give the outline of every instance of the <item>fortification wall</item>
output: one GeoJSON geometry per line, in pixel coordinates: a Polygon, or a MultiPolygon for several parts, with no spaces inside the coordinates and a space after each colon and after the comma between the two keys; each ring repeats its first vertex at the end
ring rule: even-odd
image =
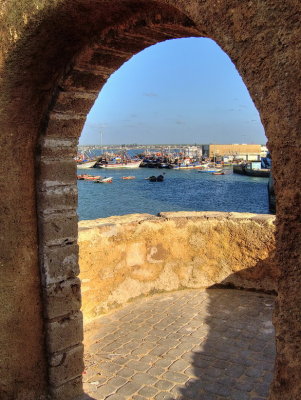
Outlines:
{"type": "Polygon", "coordinates": [[[185,288],[207,288],[215,284],[232,285],[236,287],[269,291],[277,290],[276,283],[278,272],[274,262],[274,217],[270,215],[212,212],[175,212],[173,213],[162,213],[158,216],[136,214],[89,221],[83,221],[79,223],[80,276],[82,284],[82,305],[84,317],[88,320],[119,306],[134,298],[160,291],[170,291],[185,288]]]}

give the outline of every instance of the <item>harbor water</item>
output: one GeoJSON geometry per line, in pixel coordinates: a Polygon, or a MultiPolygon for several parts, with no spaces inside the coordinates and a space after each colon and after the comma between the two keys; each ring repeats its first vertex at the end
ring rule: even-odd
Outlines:
{"type": "Polygon", "coordinates": [[[209,173],[201,173],[196,170],[182,170],[141,168],[128,170],[122,169],[111,170],[91,169],[78,171],[78,175],[85,173],[92,175],[113,176],[113,183],[98,184],[91,181],[78,180],[78,195],[79,199],[78,212],[80,221],[134,213],[147,213],[155,215],[160,212],[175,211],[216,211],[262,213],[269,214],[267,178],[259,178],[233,174],[231,169],[225,171],[226,175],[213,175],[209,173]],[[144,179],[152,175],[158,175],[164,173],[164,182],[151,182],[144,179]],[[135,176],[134,180],[122,180],[121,176],[135,176]]]}

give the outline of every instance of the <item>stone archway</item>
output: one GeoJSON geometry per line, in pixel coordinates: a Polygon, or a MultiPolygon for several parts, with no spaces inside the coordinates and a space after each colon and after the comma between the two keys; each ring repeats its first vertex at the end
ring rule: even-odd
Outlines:
{"type": "MultiPolygon", "coordinates": [[[[58,398],[70,398],[81,392],[80,375],[82,364],[80,298],[80,286],[77,277],[77,234],[75,165],[72,159],[85,117],[100,89],[110,74],[132,55],[150,45],[169,38],[203,36],[213,38],[232,59],[241,74],[260,113],[267,135],[274,163],[274,175],[276,183],[278,217],[277,221],[278,261],[282,270],[277,311],[275,318],[278,340],[276,373],[271,398],[297,398],[300,393],[300,367],[300,355],[297,336],[300,328],[300,295],[296,283],[300,282],[298,264],[300,257],[300,175],[296,176],[295,165],[300,157],[300,112],[299,91],[296,83],[300,77],[300,28],[299,23],[300,5],[292,0],[281,6],[275,1],[239,4],[236,0],[215,2],[210,1],[124,0],[90,2],[86,0],[49,2],[45,1],[16,6],[10,1],[1,14],[5,20],[3,40],[9,40],[1,46],[3,63],[1,100],[2,104],[1,129],[5,134],[1,137],[5,164],[10,166],[9,171],[3,171],[2,200],[4,236],[3,244],[6,269],[3,284],[6,290],[7,312],[4,317],[4,323],[11,321],[21,308],[22,313],[17,319],[18,326],[26,332],[29,353],[24,352],[17,335],[3,336],[4,343],[19,348],[5,376],[4,391],[8,399],[14,397],[11,387],[16,375],[19,382],[13,393],[25,393],[32,398],[38,398],[50,388],[52,394],[58,398]],[[43,297],[41,301],[38,273],[38,260],[40,260],[43,297]],[[43,325],[47,333],[47,354],[45,357],[43,325]],[[17,282],[15,290],[8,290],[10,281],[17,282]],[[37,145],[38,149],[38,169],[36,163],[37,145]]],[[[4,352],[3,358],[8,360],[9,352],[4,352]]]]}

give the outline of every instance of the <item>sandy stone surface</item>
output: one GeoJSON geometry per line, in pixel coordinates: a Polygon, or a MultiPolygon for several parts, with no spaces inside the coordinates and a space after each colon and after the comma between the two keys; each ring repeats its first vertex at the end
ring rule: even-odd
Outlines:
{"type": "Polygon", "coordinates": [[[85,327],[85,369],[83,377],[86,396],[82,399],[109,400],[142,400],[147,399],[164,400],[221,400],[225,399],[238,400],[266,400],[271,381],[275,355],[274,332],[271,320],[274,300],[273,296],[253,292],[233,290],[211,290],[187,290],[154,296],[138,300],[110,314],[97,319],[85,327]]]}
{"type": "Polygon", "coordinates": [[[80,221],[79,226],[79,246],[80,276],[82,284],[82,309],[86,321],[142,295],[185,288],[207,288],[216,284],[231,284],[237,287],[261,289],[267,291],[276,290],[278,272],[274,259],[274,216],[245,213],[205,212],[171,212],[154,216],[147,214],[136,214],[89,221],[80,221]]]}

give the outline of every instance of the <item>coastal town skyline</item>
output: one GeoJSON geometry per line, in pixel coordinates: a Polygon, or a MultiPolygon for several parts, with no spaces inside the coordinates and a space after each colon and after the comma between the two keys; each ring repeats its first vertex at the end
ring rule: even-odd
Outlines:
{"type": "Polygon", "coordinates": [[[257,111],[245,85],[232,62],[213,40],[202,38],[169,40],[147,48],[134,56],[110,77],[104,86],[89,114],[79,142],[80,145],[153,144],[159,145],[185,143],[189,144],[212,143],[258,143],[265,144],[267,140],[257,111]]]}

